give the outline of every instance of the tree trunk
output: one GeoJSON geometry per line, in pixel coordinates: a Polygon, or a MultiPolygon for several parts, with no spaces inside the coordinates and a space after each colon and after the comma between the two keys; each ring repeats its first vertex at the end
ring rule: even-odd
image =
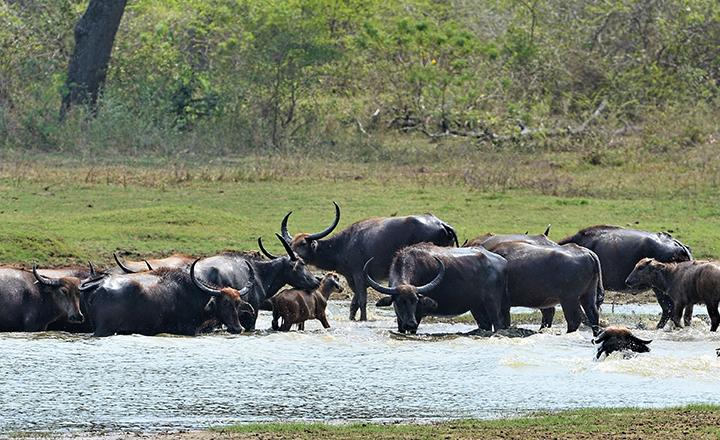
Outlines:
{"type": "Polygon", "coordinates": [[[71,106],[78,104],[86,105],[94,110],[101,87],[106,80],[106,72],[115,38],[126,4],[128,0],[90,0],[87,10],[76,24],[74,34],[76,44],[69,68],[66,84],[69,91],[63,98],[61,110],[62,117],[71,106]]]}

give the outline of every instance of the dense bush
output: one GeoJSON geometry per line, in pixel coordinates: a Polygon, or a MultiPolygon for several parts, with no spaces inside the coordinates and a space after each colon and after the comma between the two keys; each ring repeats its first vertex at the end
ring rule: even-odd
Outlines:
{"type": "Polygon", "coordinates": [[[573,142],[559,140],[553,148],[595,148],[615,132],[633,132],[644,146],[656,151],[689,147],[702,143],[717,130],[720,76],[720,4],[714,0],[610,0],[605,2],[545,0],[428,0],[391,2],[350,0],[178,0],[129,2],[117,38],[99,111],[94,114],[78,107],[61,123],[58,117],[65,76],[74,43],[73,28],[87,4],[78,0],[0,0],[0,147],[5,155],[37,150],[78,154],[86,160],[153,154],[170,156],[192,151],[215,155],[312,151],[334,152],[344,159],[366,160],[369,148],[415,131],[434,141],[449,133],[468,137],[468,142],[492,141],[523,148],[533,131],[533,142],[544,145],[548,136],[564,136],[575,128],[573,142]]]}

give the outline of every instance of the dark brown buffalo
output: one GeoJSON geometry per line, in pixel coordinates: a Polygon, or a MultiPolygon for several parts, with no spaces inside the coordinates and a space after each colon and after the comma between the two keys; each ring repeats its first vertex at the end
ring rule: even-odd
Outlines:
{"type": "MultiPolygon", "coordinates": [[[[504,257],[507,261],[508,285],[511,306],[519,306],[543,309],[554,308],[557,304],[561,305],[567,324],[567,333],[573,332],[578,329],[582,319],[581,306],[586,315],[595,335],[599,330],[599,323],[598,305],[604,297],[600,261],[591,250],[572,244],[561,246],[540,246],[523,242],[505,242],[489,246],[487,249],[504,257]]],[[[546,323],[544,313],[541,328],[552,326],[552,318],[546,323]]]]}
{"type": "Polygon", "coordinates": [[[343,292],[338,273],[328,272],[323,278],[318,289],[311,292],[298,289],[286,289],[278,293],[266,301],[270,303],[273,314],[272,330],[289,331],[293,324],[297,324],[298,330],[304,330],[304,324],[306,320],[315,319],[319,320],[325,329],[330,327],[325,312],[330,295],[335,292],[343,292]]]}
{"type": "Polygon", "coordinates": [[[330,227],[320,233],[312,234],[303,233],[291,237],[287,228],[288,212],[281,224],[282,235],[296,253],[308,263],[323,270],[334,271],[345,277],[350,288],[354,293],[350,309],[350,319],[355,319],[357,310],[360,309],[360,320],[367,320],[367,285],[363,272],[364,263],[374,257],[374,261],[369,274],[376,280],[386,280],[393,255],[399,250],[409,245],[426,242],[442,246],[457,245],[457,234],[454,228],[431,214],[384,218],[375,218],[359,221],[349,226],[330,237],[326,238],[338,224],[340,216],[340,207],[335,202],[336,214],[335,219],[330,227]]]}
{"type": "Polygon", "coordinates": [[[188,266],[198,258],[187,255],[177,253],[165,258],[137,261],[127,261],[121,262],[118,258],[116,254],[113,254],[117,266],[108,270],[107,273],[137,273],[146,270],[150,270],[164,268],[175,268],[180,269],[188,266]]]}
{"type": "MultiPolygon", "coordinates": [[[[711,331],[716,331],[720,322],[720,314],[718,310],[718,305],[720,301],[720,262],[714,261],[697,260],[677,263],[663,263],[651,258],[645,258],[640,261],[626,280],[629,286],[640,285],[649,285],[666,293],[674,301],[674,308],[672,318],[675,325],[680,327],[680,321],[684,308],[688,305],[703,303],[706,305],[711,321],[711,331]]],[[[690,321],[685,317],[685,325],[689,325],[690,321]]]]}
{"type": "Polygon", "coordinates": [[[289,254],[269,260],[258,260],[254,254],[250,255],[244,252],[237,252],[227,251],[215,256],[206,258],[199,262],[196,269],[200,278],[217,286],[223,286],[237,288],[242,288],[251,276],[248,267],[248,262],[254,268],[255,285],[248,294],[246,300],[251,304],[255,311],[255,318],[251,327],[244,327],[247,332],[255,329],[254,324],[263,302],[274,295],[287,284],[299,289],[311,291],[319,288],[319,280],[311,273],[309,268],[302,259],[295,254],[285,240],[278,235],[278,238],[289,254]]]}
{"type": "Polygon", "coordinates": [[[109,274],[82,284],[81,289],[88,292],[88,302],[89,312],[95,324],[94,336],[99,337],[117,334],[132,334],[155,335],[161,333],[185,335],[195,335],[200,328],[205,328],[208,321],[214,320],[225,325],[231,333],[241,333],[244,327],[254,325],[254,309],[241,298],[252,289],[255,277],[251,277],[240,291],[230,288],[215,288],[206,285],[195,277],[195,261],[191,266],[189,274],[179,269],[160,269],[132,274],[109,274]]]}
{"type": "MultiPolygon", "coordinates": [[[[583,229],[573,235],[558,241],[559,244],[574,243],[587,248],[596,253],[600,259],[603,272],[603,284],[606,290],[635,294],[650,289],[647,285],[626,286],[625,281],[637,263],[644,258],[653,258],[662,262],[671,262],[692,261],[691,249],[665,232],[656,233],[608,225],[598,225],[583,229]]],[[[658,329],[664,327],[674,308],[672,300],[663,292],[653,287],[654,294],[662,310],[662,316],[657,326],[658,329]]],[[[692,305],[686,311],[686,316],[692,316],[692,305]]]]}
{"type": "Polygon", "coordinates": [[[407,247],[396,253],[389,271],[389,287],[382,286],[374,280],[367,269],[376,263],[372,258],[366,263],[364,272],[369,285],[379,292],[389,296],[378,301],[377,306],[386,306],[393,305],[396,313],[399,333],[415,333],[422,318],[429,315],[438,316],[456,316],[470,311],[481,329],[497,331],[508,327],[510,320],[509,310],[510,304],[507,287],[507,264],[504,258],[479,247],[467,248],[452,248],[423,243],[407,247]]]}
{"type": "Polygon", "coordinates": [[[79,286],[81,281],[76,277],[67,277],[51,278],[40,275],[34,266],[32,271],[22,268],[6,266],[0,268],[0,332],[24,331],[28,332],[45,331],[50,323],[59,320],[65,320],[75,323],[81,323],[84,318],[80,310],[79,300],[80,296],[79,286]]]}
{"type": "Polygon", "coordinates": [[[600,344],[597,351],[596,358],[600,358],[603,352],[609,355],[615,351],[630,351],[642,353],[651,351],[647,345],[653,341],[649,340],[643,340],[633,335],[627,328],[620,326],[611,326],[605,328],[596,338],[592,340],[593,344],[600,344]]]}
{"type": "MultiPolygon", "coordinates": [[[[81,291],[79,303],[81,312],[84,317],[83,321],[79,323],[74,323],[67,320],[56,320],[49,324],[47,330],[52,331],[63,331],[71,333],[91,333],[95,330],[91,320],[88,315],[87,308],[87,297],[85,293],[81,291]]],[[[81,284],[97,276],[101,276],[103,272],[95,270],[92,264],[89,263],[88,267],[71,267],[52,269],[38,269],[37,272],[42,276],[51,278],[74,277],[81,280],[81,284]]]]}
{"type": "Polygon", "coordinates": [[[523,234],[498,234],[488,233],[475,238],[463,244],[463,247],[481,246],[486,248],[495,244],[500,243],[516,241],[519,241],[542,246],[559,246],[558,243],[551,240],[544,234],[531,235],[523,234]]]}

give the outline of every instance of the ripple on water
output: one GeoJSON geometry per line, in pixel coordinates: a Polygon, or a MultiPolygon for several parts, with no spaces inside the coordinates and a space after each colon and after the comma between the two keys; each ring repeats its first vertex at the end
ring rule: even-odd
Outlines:
{"type": "Polygon", "coordinates": [[[0,434],[20,430],[77,429],[138,430],[193,429],[227,423],[283,420],[302,421],[366,421],[431,420],[464,417],[489,418],[541,410],[561,410],[609,404],[645,407],[672,406],[695,402],[720,403],[720,361],[713,352],[720,344],[720,336],[697,326],[675,331],[633,330],[640,338],[653,339],[650,352],[627,358],[618,352],[596,361],[592,335],[587,329],[569,334],[560,326],[524,337],[469,335],[475,325],[422,322],[418,335],[399,335],[393,314],[371,308],[372,322],[348,321],[346,307],[332,304],[331,329],[324,329],[316,322],[308,322],[306,332],[269,332],[271,315],[261,312],[257,333],[237,335],[216,333],[194,337],[128,335],[103,338],[58,333],[0,334],[0,434]]]}

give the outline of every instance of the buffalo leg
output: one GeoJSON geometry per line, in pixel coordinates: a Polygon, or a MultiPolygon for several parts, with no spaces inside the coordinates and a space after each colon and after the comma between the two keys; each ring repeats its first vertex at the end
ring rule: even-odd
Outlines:
{"type": "Polygon", "coordinates": [[[679,301],[676,301],[674,305],[674,309],[672,317],[672,320],[676,327],[680,328],[682,327],[681,322],[681,320],[685,306],[686,305],[679,301]]]}
{"type": "Polygon", "coordinates": [[[567,333],[571,333],[578,330],[582,319],[580,306],[577,301],[566,301],[560,303],[567,322],[567,333]]]}
{"type": "MultiPolygon", "coordinates": [[[[492,326],[493,327],[489,313],[485,307],[478,307],[470,311],[472,315],[476,321],[480,329],[491,331],[493,330],[492,326]]],[[[496,327],[496,331],[498,330],[496,327]]]]}
{"type": "Polygon", "coordinates": [[[298,323],[297,322],[297,327],[298,331],[304,331],[305,329],[305,322],[303,321],[298,323]]]}
{"type": "Polygon", "coordinates": [[[656,329],[662,329],[670,318],[674,308],[674,301],[668,295],[661,291],[657,289],[653,289],[656,298],[661,308],[662,312],[661,318],[656,327],[656,329]]]}
{"type": "Polygon", "coordinates": [[[360,275],[353,277],[353,285],[350,286],[354,293],[350,308],[350,319],[355,321],[355,316],[358,309],[360,310],[360,321],[367,321],[367,286],[364,278],[364,274],[360,274],[360,275]]]}
{"type": "Polygon", "coordinates": [[[554,317],[555,311],[555,307],[546,308],[539,310],[541,311],[542,319],[540,329],[547,328],[551,328],[554,317]]]}
{"type": "Polygon", "coordinates": [[[324,312],[323,312],[316,318],[320,321],[324,328],[330,328],[330,325],[324,312]]]}
{"type": "Polygon", "coordinates": [[[582,308],[586,315],[588,320],[594,336],[597,336],[599,332],[599,314],[594,290],[580,299],[582,308]]]}
{"type": "Polygon", "coordinates": [[[690,326],[692,321],[693,310],[694,306],[693,304],[687,304],[685,308],[685,311],[683,317],[683,321],[685,326],[690,326]]]}
{"type": "Polygon", "coordinates": [[[718,307],[720,302],[718,299],[706,303],[707,308],[711,321],[711,331],[715,332],[720,324],[720,312],[718,311],[718,307]]]}

